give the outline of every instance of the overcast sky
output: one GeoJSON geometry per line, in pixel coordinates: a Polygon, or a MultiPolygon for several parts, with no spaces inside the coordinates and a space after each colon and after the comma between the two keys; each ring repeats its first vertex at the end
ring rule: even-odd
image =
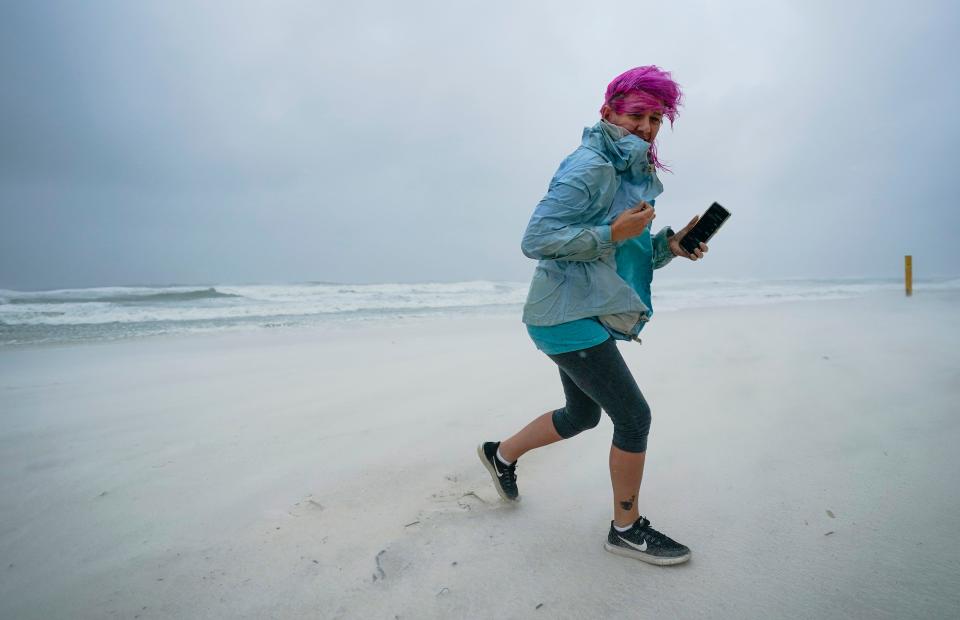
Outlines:
{"type": "Polygon", "coordinates": [[[559,162],[578,145],[583,126],[595,124],[607,82],[633,65],[656,64],[672,72],[687,97],[675,127],[660,132],[659,151],[675,172],[664,175],[655,224],[680,226],[717,199],[734,213],[702,263],[675,262],[657,276],[762,277],[901,276],[904,254],[913,254],[916,275],[960,275],[959,85],[960,11],[956,2],[555,2],[165,2],[7,2],[0,14],[0,288],[31,289],[122,284],[528,280],[534,265],[518,248],[523,230],[559,162]]]}

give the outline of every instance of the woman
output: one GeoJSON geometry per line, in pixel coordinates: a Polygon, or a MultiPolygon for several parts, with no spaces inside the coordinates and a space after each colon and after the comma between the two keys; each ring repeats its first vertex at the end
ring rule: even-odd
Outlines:
{"type": "Polygon", "coordinates": [[[649,227],[655,216],[654,200],[663,190],[655,170],[665,168],[656,156],[655,140],[664,117],[674,122],[683,95],[669,73],[651,65],[625,71],[608,85],[599,123],[583,131],[582,144],[560,164],[547,192],[534,211],[522,241],[523,254],[538,261],[522,316],[535,346],[558,365],[566,406],[541,415],[503,442],[484,442],[477,451],[503,499],[517,501],[516,461],[528,451],[573,436],[598,424],[602,407],[615,424],[609,460],[615,510],[605,546],[608,551],[656,564],[676,564],[689,560],[691,550],[650,527],[650,521],[639,515],[637,499],[642,477],[651,414],[648,405],[619,352],[615,340],[635,340],[652,313],[650,286],[654,269],[665,266],[675,255],[697,261],[709,249],[702,243],[691,255],[678,244],[699,218],[695,217],[676,235],[669,226],[652,235],[649,227]]]}

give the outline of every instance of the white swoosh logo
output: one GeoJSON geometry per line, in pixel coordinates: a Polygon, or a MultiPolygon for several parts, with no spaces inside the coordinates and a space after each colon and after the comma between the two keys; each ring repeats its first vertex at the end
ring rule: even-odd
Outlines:
{"type": "Polygon", "coordinates": [[[619,539],[631,547],[639,551],[646,551],[647,547],[647,542],[645,539],[641,545],[637,545],[623,538],[618,536],[619,539]]]}

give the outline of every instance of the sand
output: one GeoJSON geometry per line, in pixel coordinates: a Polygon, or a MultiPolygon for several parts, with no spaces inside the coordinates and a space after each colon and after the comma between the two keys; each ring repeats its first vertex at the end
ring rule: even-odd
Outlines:
{"type": "Polygon", "coordinates": [[[658,313],[638,344],[619,344],[654,412],[640,507],[655,527],[692,548],[691,562],[666,569],[611,555],[601,548],[613,509],[606,461],[612,428],[606,416],[594,430],[523,456],[517,469],[522,502],[502,503],[474,452],[478,441],[504,438],[541,413],[563,405],[557,367],[533,347],[517,317],[432,318],[221,334],[149,338],[113,343],[0,350],[0,618],[952,618],[960,614],[960,332],[959,293],[918,291],[913,298],[883,292],[856,299],[658,313]]]}

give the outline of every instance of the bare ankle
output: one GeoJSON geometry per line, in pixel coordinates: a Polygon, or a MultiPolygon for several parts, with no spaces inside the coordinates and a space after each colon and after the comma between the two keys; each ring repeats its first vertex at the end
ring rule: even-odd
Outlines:
{"type": "Polygon", "coordinates": [[[498,455],[504,460],[509,463],[512,463],[518,460],[518,457],[513,455],[509,451],[504,449],[502,442],[498,448],[498,455]]]}

